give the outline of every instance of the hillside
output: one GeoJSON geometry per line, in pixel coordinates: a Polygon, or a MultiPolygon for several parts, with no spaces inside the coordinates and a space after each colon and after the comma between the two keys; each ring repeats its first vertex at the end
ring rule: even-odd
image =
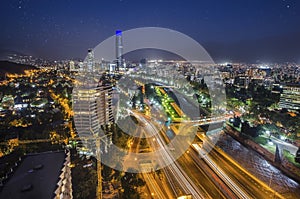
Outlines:
{"type": "Polygon", "coordinates": [[[24,72],[24,70],[36,69],[36,67],[29,65],[19,64],[7,61],[0,61],[0,78],[4,78],[5,77],[5,73],[15,73],[20,74],[24,72]]]}

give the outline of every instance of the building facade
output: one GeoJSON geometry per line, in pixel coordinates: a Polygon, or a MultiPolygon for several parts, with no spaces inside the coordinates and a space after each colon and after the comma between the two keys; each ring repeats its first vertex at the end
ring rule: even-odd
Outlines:
{"type": "Polygon", "coordinates": [[[296,111],[296,110],[300,110],[300,85],[284,85],[282,89],[284,89],[283,90],[280,97],[279,107],[281,108],[285,108],[289,110],[296,111]]]}
{"type": "Polygon", "coordinates": [[[70,152],[65,150],[66,156],[63,166],[61,170],[61,175],[60,173],[59,179],[57,183],[57,187],[54,193],[55,193],[55,195],[54,199],[71,199],[73,198],[72,191],[73,193],[72,186],[72,182],[71,169],[69,166],[71,163],[70,156],[70,152]]]}
{"type": "Polygon", "coordinates": [[[102,82],[100,80],[100,76],[95,71],[95,67],[94,54],[92,50],[88,50],[88,55],[83,66],[80,71],[78,78],[73,90],[73,106],[75,126],[78,133],[82,136],[88,136],[97,135],[100,131],[101,125],[111,124],[114,120],[113,121],[112,102],[112,87],[107,85],[102,85],[102,82]]]}

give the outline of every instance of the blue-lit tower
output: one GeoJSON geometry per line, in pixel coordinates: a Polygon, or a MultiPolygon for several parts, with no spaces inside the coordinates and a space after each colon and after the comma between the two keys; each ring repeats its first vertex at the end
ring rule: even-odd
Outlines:
{"type": "Polygon", "coordinates": [[[119,71],[119,68],[122,67],[123,63],[123,47],[122,36],[122,32],[121,30],[117,30],[116,33],[116,54],[117,66],[115,70],[118,71],[119,71]]]}

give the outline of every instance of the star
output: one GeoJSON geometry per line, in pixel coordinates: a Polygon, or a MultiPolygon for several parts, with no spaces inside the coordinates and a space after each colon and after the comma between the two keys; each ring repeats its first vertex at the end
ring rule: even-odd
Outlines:
{"type": "Polygon", "coordinates": [[[285,6],[288,8],[290,8],[290,5],[285,6]]]}
{"type": "Polygon", "coordinates": [[[22,7],[22,3],[24,3],[20,0],[18,3],[18,8],[21,9],[22,7]]]}

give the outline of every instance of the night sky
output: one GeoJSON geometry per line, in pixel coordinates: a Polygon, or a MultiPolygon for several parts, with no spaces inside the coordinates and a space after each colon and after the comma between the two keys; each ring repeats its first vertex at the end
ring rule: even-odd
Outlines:
{"type": "Polygon", "coordinates": [[[47,59],[84,58],[88,48],[94,47],[108,37],[113,35],[117,29],[126,30],[140,27],[155,26],[173,29],[181,32],[198,41],[211,55],[215,61],[275,62],[294,61],[300,63],[300,0],[294,0],[189,0],[173,0],[166,1],[160,0],[117,0],[78,1],[66,0],[57,1],[51,0],[1,0],[0,13],[0,52],[11,51],[28,54],[47,59]]]}

